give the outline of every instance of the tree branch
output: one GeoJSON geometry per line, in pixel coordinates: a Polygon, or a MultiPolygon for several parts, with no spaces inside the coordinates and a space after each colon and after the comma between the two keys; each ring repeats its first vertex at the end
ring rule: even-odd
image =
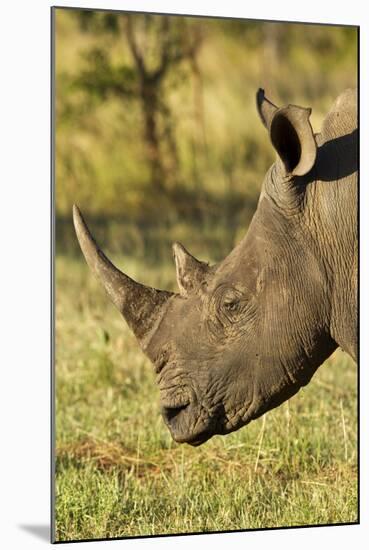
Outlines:
{"type": "Polygon", "coordinates": [[[127,40],[130,48],[130,50],[134,59],[139,72],[142,78],[147,78],[147,72],[143,56],[137,44],[132,25],[132,17],[128,15],[125,19],[125,28],[127,36],[127,40]]]}
{"type": "MultiPolygon", "coordinates": [[[[189,42],[186,46],[183,43],[179,44],[174,41],[172,37],[176,35],[175,29],[171,34],[171,28],[173,24],[168,17],[163,18],[162,30],[161,51],[159,66],[152,72],[151,77],[153,81],[158,81],[163,77],[170,66],[175,65],[186,59],[192,59],[194,58],[201,43],[202,37],[200,32],[195,32],[192,34],[186,35],[185,40],[189,42]]],[[[181,33],[177,34],[181,37],[181,33]]]]}

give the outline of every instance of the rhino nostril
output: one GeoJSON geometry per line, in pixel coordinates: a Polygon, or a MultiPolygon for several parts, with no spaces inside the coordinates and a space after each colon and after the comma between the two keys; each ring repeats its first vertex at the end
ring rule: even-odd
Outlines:
{"type": "Polygon", "coordinates": [[[168,422],[172,421],[175,418],[184,410],[188,407],[189,403],[183,405],[175,407],[162,407],[162,414],[165,420],[168,422]]]}

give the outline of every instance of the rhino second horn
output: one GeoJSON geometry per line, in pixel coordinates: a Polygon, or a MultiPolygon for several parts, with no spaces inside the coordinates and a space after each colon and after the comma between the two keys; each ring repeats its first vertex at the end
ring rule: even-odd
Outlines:
{"type": "Polygon", "coordinates": [[[177,282],[181,295],[186,295],[193,290],[195,290],[203,281],[209,271],[209,265],[206,263],[198,260],[187,251],[181,243],[175,242],[173,245],[173,252],[176,268],[177,282]]]}
{"type": "Polygon", "coordinates": [[[73,205],[73,218],[75,229],[80,246],[89,267],[101,282],[113,303],[121,313],[144,349],[163,314],[163,307],[173,293],[152,288],[138,283],[116,268],[112,263],[98,247],[87,226],[78,207],[73,205]]]}

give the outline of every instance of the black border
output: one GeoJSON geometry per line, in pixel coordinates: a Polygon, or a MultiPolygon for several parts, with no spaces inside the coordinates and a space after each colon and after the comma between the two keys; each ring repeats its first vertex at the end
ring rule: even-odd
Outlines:
{"type": "MultiPolygon", "coordinates": [[[[355,28],[357,32],[357,75],[358,97],[358,133],[359,137],[357,146],[358,164],[358,188],[357,207],[358,249],[360,249],[360,125],[360,25],[356,25],[341,23],[320,23],[304,21],[292,21],[269,19],[262,19],[227,16],[196,14],[158,12],[104,8],[90,8],[75,6],[57,6],[50,6],[50,129],[50,177],[51,181],[50,188],[50,226],[51,236],[50,245],[51,261],[50,266],[51,288],[51,310],[50,314],[51,336],[51,360],[50,364],[51,372],[50,407],[51,444],[50,455],[50,496],[51,500],[50,507],[50,543],[55,544],[65,544],[81,542],[93,542],[158,538],[181,537],[199,535],[226,534],[313,528],[360,525],[361,507],[361,474],[360,435],[361,431],[360,414],[360,307],[358,307],[357,319],[358,323],[357,333],[359,337],[357,364],[357,491],[358,498],[357,511],[357,521],[349,522],[308,525],[297,525],[243,529],[178,533],[147,535],[136,535],[105,538],[83,539],[74,539],[62,541],[55,540],[55,531],[56,466],[55,386],[56,377],[55,370],[55,228],[55,140],[56,136],[55,127],[55,108],[56,88],[55,65],[56,43],[55,18],[56,10],[78,10],[135,14],[162,15],[198,18],[284,23],[322,26],[355,28]]],[[[360,306],[360,252],[358,258],[358,284],[357,293],[358,302],[360,306]]]]}
{"type": "Polygon", "coordinates": [[[330,527],[351,526],[360,524],[360,521],[354,522],[347,522],[331,524],[301,525],[296,525],[276,527],[269,527],[249,529],[237,529],[229,531],[225,530],[219,531],[210,531],[194,532],[178,533],[147,535],[138,535],[106,538],[86,539],[77,539],[62,541],[51,540],[52,544],[64,544],[84,542],[94,542],[124,540],[168,538],[173,537],[198,536],[203,535],[226,534],[233,534],[254,532],[275,531],[297,529],[308,529],[324,527],[330,527]]]}
{"type": "Polygon", "coordinates": [[[358,182],[357,205],[358,253],[357,278],[357,302],[358,306],[357,313],[357,333],[358,337],[357,354],[357,468],[358,466],[357,479],[358,509],[358,519],[357,523],[360,524],[360,517],[361,509],[360,505],[361,501],[361,466],[360,443],[361,426],[360,419],[360,400],[361,396],[360,387],[360,370],[361,366],[360,357],[360,246],[361,242],[360,235],[360,190],[361,186],[360,169],[360,99],[361,101],[360,92],[360,24],[357,27],[357,91],[358,109],[357,113],[358,135],[357,149],[358,169],[358,182]]]}
{"type": "Polygon", "coordinates": [[[51,417],[50,421],[51,431],[51,445],[50,468],[51,477],[50,482],[50,496],[51,500],[50,511],[50,542],[56,543],[55,537],[56,533],[55,511],[56,491],[56,407],[55,403],[56,399],[55,386],[56,375],[55,362],[55,256],[55,184],[55,163],[56,156],[55,141],[56,137],[55,124],[56,83],[55,72],[55,48],[56,42],[55,19],[56,10],[52,7],[50,11],[50,61],[51,65],[50,70],[50,129],[51,133],[50,138],[50,149],[51,153],[50,172],[51,179],[50,200],[50,231],[51,235],[50,250],[50,266],[51,286],[50,290],[51,308],[50,322],[51,326],[51,373],[50,402],[51,417]]]}

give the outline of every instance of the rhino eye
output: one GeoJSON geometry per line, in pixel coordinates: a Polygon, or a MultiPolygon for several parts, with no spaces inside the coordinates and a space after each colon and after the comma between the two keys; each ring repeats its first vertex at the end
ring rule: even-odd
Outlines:
{"type": "Polygon", "coordinates": [[[223,296],[221,303],[221,309],[224,316],[230,320],[232,320],[240,311],[242,309],[241,304],[242,294],[233,289],[227,291],[223,296]]]}
{"type": "Polygon", "coordinates": [[[226,310],[230,312],[234,312],[238,310],[239,308],[240,303],[239,300],[235,299],[232,300],[224,302],[223,306],[226,310]]]}
{"type": "Polygon", "coordinates": [[[227,284],[221,283],[215,290],[209,302],[209,308],[207,312],[206,323],[209,330],[214,337],[221,338],[228,329],[238,323],[247,310],[247,301],[243,292],[227,284]]]}

